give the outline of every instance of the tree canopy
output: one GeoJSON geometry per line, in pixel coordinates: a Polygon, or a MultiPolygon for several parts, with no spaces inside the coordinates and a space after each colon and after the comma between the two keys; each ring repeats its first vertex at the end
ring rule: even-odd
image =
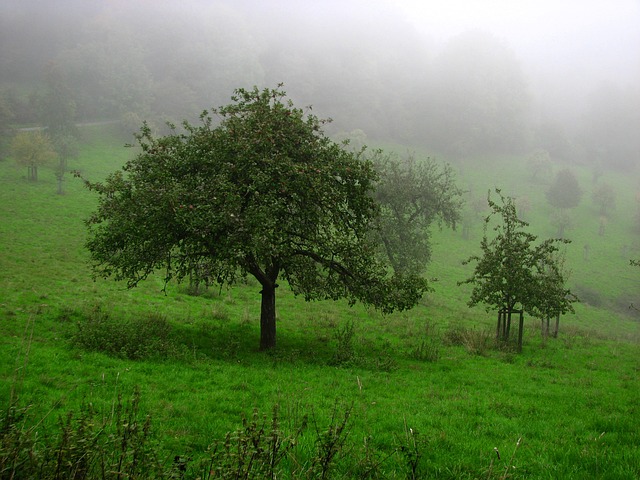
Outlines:
{"type": "Polygon", "coordinates": [[[452,168],[446,164],[441,166],[433,159],[418,159],[412,156],[403,160],[378,150],[372,158],[376,170],[380,175],[380,179],[375,189],[375,197],[381,208],[379,235],[384,254],[396,272],[422,274],[431,256],[431,249],[429,227],[435,222],[454,228],[461,218],[462,192],[456,185],[452,168]]]}
{"type": "Polygon", "coordinates": [[[295,106],[280,89],[237,89],[229,105],[203,112],[199,126],[184,122],[184,133],[174,132],[156,139],[146,125],[137,137],[142,152],[103,182],[84,181],[89,188],[99,194],[98,210],[87,220],[90,235],[87,244],[93,263],[94,275],[125,280],[130,288],[158,269],[163,269],[166,281],[192,276],[205,283],[229,284],[250,274],[262,285],[260,348],[265,349],[276,346],[275,294],[279,279],[284,279],[295,294],[303,295],[306,300],[346,298],[350,303],[361,301],[387,312],[413,307],[427,289],[426,282],[416,275],[393,274],[377,257],[374,230],[380,210],[372,195],[378,177],[370,161],[330,140],[321,129],[326,122],[295,106]]]}

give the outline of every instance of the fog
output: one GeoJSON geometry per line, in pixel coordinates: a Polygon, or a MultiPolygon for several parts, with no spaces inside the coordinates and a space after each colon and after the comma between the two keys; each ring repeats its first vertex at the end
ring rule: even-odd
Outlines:
{"type": "Polygon", "coordinates": [[[637,167],[640,153],[640,4],[637,0],[492,1],[348,0],[231,1],[81,0],[58,2],[47,0],[0,0],[0,88],[4,123],[38,122],[38,99],[52,89],[52,70],[65,83],[77,120],[120,119],[131,131],[145,118],[161,130],[164,120],[196,119],[201,110],[227,103],[235,87],[273,87],[280,83],[298,106],[313,105],[315,114],[335,119],[328,129],[332,135],[354,136],[372,143],[392,142],[420,148],[453,159],[489,153],[524,153],[539,149],[547,150],[555,160],[571,163],[607,165],[626,170],[637,167]]]}

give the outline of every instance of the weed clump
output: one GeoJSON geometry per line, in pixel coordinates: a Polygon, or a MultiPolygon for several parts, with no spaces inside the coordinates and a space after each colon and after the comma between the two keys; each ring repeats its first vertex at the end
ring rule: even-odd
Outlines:
{"type": "Polygon", "coordinates": [[[411,350],[410,355],[413,359],[420,361],[427,362],[437,362],[440,357],[440,341],[437,339],[424,339],[416,346],[411,350]]]}
{"type": "Polygon", "coordinates": [[[178,348],[172,340],[172,330],[171,326],[165,317],[156,313],[149,313],[141,317],[125,320],[113,317],[100,306],[96,306],[81,320],[77,322],[77,330],[72,336],[72,343],[86,350],[106,353],[113,356],[134,360],[154,358],[166,358],[174,356],[178,353],[178,348]]]}
{"type": "Polygon", "coordinates": [[[0,478],[76,479],[157,478],[171,478],[171,472],[159,461],[156,449],[151,439],[151,417],[142,415],[139,410],[140,392],[136,389],[129,401],[123,402],[121,394],[117,399],[110,415],[100,415],[91,403],[82,405],[78,412],[70,412],[59,419],[56,431],[47,430],[39,421],[28,427],[28,409],[12,405],[3,412],[0,418],[0,478]]]}
{"type": "Polygon", "coordinates": [[[348,321],[343,326],[336,329],[334,336],[337,344],[333,356],[331,363],[332,365],[343,366],[353,364],[357,358],[354,345],[355,333],[355,326],[353,321],[348,321]]]}
{"type": "Polygon", "coordinates": [[[486,355],[488,350],[495,345],[493,334],[487,330],[478,330],[473,328],[469,328],[459,324],[453,324],[444,332],[443,343],[448,346],[463,346],[469,354],[476,355],[486,355]]]}

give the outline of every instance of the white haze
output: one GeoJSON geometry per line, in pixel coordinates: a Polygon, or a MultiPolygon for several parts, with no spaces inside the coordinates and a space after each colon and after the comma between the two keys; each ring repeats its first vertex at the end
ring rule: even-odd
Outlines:
{"type": "Polygon", "coordinates": [[[475,149],[517,151],[544,147],[571,161],[586,158],[598,163],[617,156],[619,165],[637,164],[639,156],[640,104],[640,0],[66,0],[0,0],[0,89],[41,90],[43,72],[48,64],[61,65],[78,97],[79,116],[129,114],[130,119],[155,114],[175,119],[228,101],[234,87],[273,87],[281,81],[296,103],[313,104],[320,116],[333,116],[335,133],[361,130],[371,139],[417,144],[458,155],[477,154],[475,149]],[[91,105],[90,98],[105,100],[102,105],[91,105]]]}
{"type": "MultiPolygon", "coordinates": [[[[503,39],[515,50],[534,89],[541,97],[540,102],[545,103],[558,102],[565,105],[555,105],[559,111],[571,101],[577,103],[597,85],[608,80],[621,86],[640,85],[640,0],[487,0],[451,0],[447,1],[427,0],[390,0],[389,4],[394,4],[403,10],[408,21],[426,38],[441,44],[453,36],[471,29],[479,29],[490,32],[503,39]]],[[[553,110],[553,105],[546,105],[547,109],[553,110]]]]}

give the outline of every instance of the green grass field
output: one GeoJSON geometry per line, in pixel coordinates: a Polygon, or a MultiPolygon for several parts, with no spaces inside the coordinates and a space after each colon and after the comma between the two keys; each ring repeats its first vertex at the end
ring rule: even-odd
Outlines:
{"type": "MultiPolygon", "coordinates": [[[[495,313],[465,307],[470,288],[456,286],[472,272],[461,260],[478,251],[483,228],[478,218],[465,240],[460,231],[433,231],[433,259],[428,270],[434,291],[414,310],[387,316],[341,302],[306,303],[283,287],[278,292],[278,346],[275,352],[259,352],[259,285],[254,282],[191,296],[186,285],[168,285],[165,295],[161,278],[151,278],[133,291],[110,280],[92,280],[83,245],[86,233],[83,221],[96,205],[96,198],[70,175],[65,178],[65,195],[58,195],[54,173],[42,168],[39,183],[27,183],[26,173],[7,158],[0,162],[0,289],[1,397],[5,405],[17,394],[19,406],[29,406],[24,422],[52,430],[60,417],[88,402],[104,413],[113,408],[120,393],[127,398],[139,386],[142,412],[150,415],[160,457],[170,464],[176,455],[190,458],[192,466],[207,455],[207,447],[241,426],[241,415],[250,416],[254,408],[268,416],[277,404],[282,430],[293,432],[307,414],[311,424],[301,437],[289,469],[311,458],[318,432],[332,424],[332,417],[350,409],[346,442],[339,452],[330,478],[471,478],[628,479],[640,478],[640,320],[630,304],[640,305],[640,268],[629,266],[629,259],[640,257],[640,235],[633,229],[639,176],[608,173],[601,179],[617,187],[617,207],[602,236],[598,234],[600,218],[591,201],[591,171],[575,167],[585,194],[574,213],[567,256],[571,287],[584,299],[574,314],[562,317],[559,338],[542,339],[538,322],[527,317],[523,353],[492,348],[495,313]],[[115,354],[86,350],[73,341],[82,326],[100,319],[106,328],[83,331],[102,346],[123,336],[155,331],[148,324],[166,325],[157,342],[146,346],[142,337],[135,352],[125,341],[115,354]]],[[[530,183],[523,158],[481,158],[472,166],[458,166],[460,186],[478,196],[497,186],[510,195],[529,197],[531,230],[543,239],[555,235],[544,195],[546,184],[530,183]]],[[[80,157],[69,165],[93,180],[105,177],[133,154],[110,127],[86,127],[80,157]]],[[[187,478],[197,477],[196,467],[187,471],[187,478]]]]}

